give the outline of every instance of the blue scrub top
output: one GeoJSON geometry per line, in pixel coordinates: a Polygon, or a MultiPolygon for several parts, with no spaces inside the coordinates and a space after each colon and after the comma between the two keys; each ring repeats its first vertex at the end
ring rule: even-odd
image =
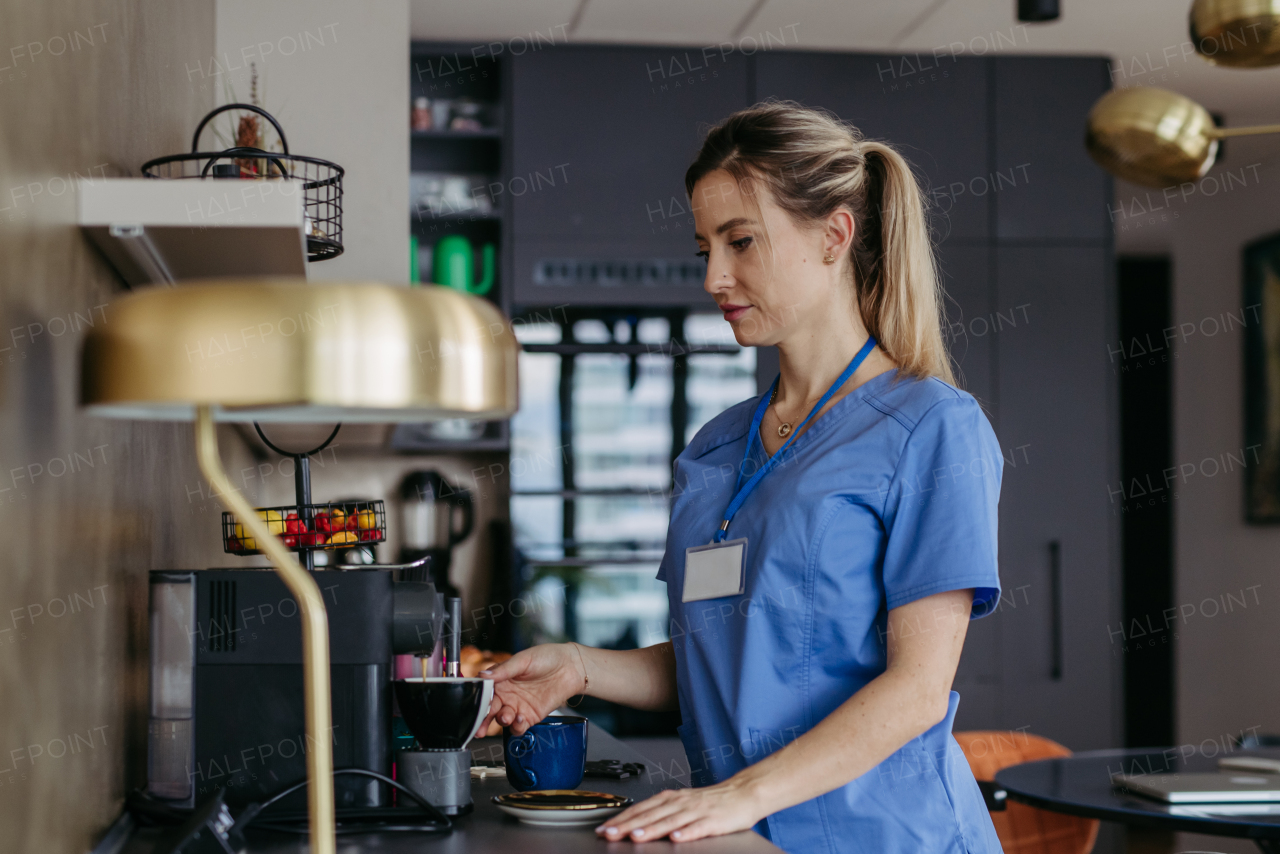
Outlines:
{"type": "MultiPolygon", "coordinates": [[[[983,616],[998,604],[997,507],[1003,458],[991,425],[972,396],[936,379],[900,378],[893,369],[858,387],[810,425],[751,494],[729,525],[727,539],[748,538],[743,594],[683,603],[685,549],[710,542],[731,499],[748,442],[747,477],[768,459],[758,435],[747,436],[758,398],[735,405],[706,424],[675,462],[673,507],[659,579],[667,581],[683,740],[695,787],[721,782],[806,733],[886,668],[886,612],[925,596],[974,587],[973,617],[983,616]]],[[[859,778],[822,796],[775,813],[757,824],[755,830],[788,852],[999,852],[1001,848],[979,789],[951,730],[959,695],[952,691],[947,718],[859,778]]]]}

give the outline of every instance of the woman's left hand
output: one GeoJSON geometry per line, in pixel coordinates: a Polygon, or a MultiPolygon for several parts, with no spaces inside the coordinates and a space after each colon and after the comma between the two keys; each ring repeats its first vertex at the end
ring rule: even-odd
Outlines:
{"type": "Polygon", "coordinates": [[[595,830],[598,835],[610,841],[629,839],[636,842],[645,842],[669,836],[674,841],[681,842],[750,829],[765,815],[742,782],[731,779],[723,783],[707,787],[666,790],[633,806],[609,819],[595,830]]]}

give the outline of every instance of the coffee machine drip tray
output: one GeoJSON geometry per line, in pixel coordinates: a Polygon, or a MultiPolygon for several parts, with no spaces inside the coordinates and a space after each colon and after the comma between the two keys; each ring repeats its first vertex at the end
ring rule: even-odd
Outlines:
{"type": "Polygon", "coordinates": [[[400,751],[396,754],[397,776],[401,783],[451,817],[469,814],[474,807],[471,797],[471,754],[468,749],[452,750],[410,749],[400,751]]]}

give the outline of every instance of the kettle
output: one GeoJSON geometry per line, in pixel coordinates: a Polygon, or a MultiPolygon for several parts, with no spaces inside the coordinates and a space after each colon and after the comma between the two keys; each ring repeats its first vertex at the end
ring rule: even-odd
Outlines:
{"type": "Polygon", "coordinates": [[[433,282],[460,291],[480,295],[488,293],[494,283],[495,247],[491,242],[481,246],[482,262],[482,274],[479,282],[474,281],[474,256],[472,246],[466,238],[458,235],[450,235],[439,239],[434,248],[432,261],[433,269],[433,282]]]}

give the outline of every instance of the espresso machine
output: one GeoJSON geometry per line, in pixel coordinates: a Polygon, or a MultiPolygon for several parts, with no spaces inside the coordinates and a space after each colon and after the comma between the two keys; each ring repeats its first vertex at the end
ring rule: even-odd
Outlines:
{"type": "MultiPolygon", "coordinates": [[[[265,569],[157,571],[150,572],[151,680],[147,792],[176,806],[190,807],[223,788],[228,806],[261,802],[306,776],[301,629],[297,604],[275,571],[265,569]]],[[[327,608],[330,635],[333,725],[332,739],[335,767],[358,767],[391,776],[391,666],[393,653],[429,655],[444,641],[445,600],[430,582],[395,582],[392,567],[369,567],[314,572],[327,608]]],[[[381,784],[368,778],[342,776],[335,778],[337,807],[386,807],[388,797],[381,784]]],[[[292,805],[302,809],[306,796],[299,791],[292,805]]]]}
{"type": "Polygon", "coordinates": [[[474,526],[474,506],[469,490],[449,484],[438,472],[428,470],[409,473],[402,482],[399,492],[402,515],[400,561],[406,564],[427,557],[429,571],[419,570],[406,580],[431,581],[445,596],[456,597],[460,594],[449,581],[453,548],[469,536],[474,526]]]}
{"type": "MultiPolygon", "coordinates": [[[[268,566],[245,569],[170,570],[150,572],[151,677],[147,793],[179,807],[192,807],[221,788],[230,807],[264,801],[307,775],[300,609],[280,576],[268,566]]],[[[255,425],[259,435],[270,449],[294,458],[296,505],[257,508],[269,531],[298,553],[299,563],[312,573],[324,601],[329,626],[334,766],[360,768],[391,776],[393,656],[440,657],[447,613],[444,593],[429,580],[431,553],[403,565],[332,564],[318,569],[312,556],[320,549],[338,553],[357,547],[370,547],[385,540],[386,512],[380,499],[313,503],[307,458],[333,442],[337,427],[320,447],[298,453],[280,449],[255,425]]],[[[365,808],[386,806],[384,785],[367,777],[346,774],[335,778],[336,807],[365,808]]],[[[262,555],[261,545],[233,514],[222,514],[223,549],[230,555],[262,555]]],[[[284,808],[305,806],[305,794],[300,791],[282,803],[284,808]]]]}

